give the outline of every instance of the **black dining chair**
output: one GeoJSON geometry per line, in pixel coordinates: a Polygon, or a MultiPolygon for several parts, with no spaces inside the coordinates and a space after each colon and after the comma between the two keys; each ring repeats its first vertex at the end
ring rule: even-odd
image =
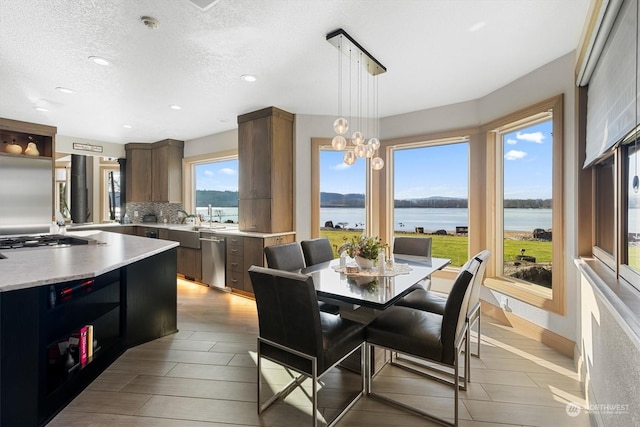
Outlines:
{"type": "MultiPolygon", "coordinates": [[[[481,339],[481,315],[479,295],[484,275],[488,260],[491,256],[491,252],[487,250],[483,250],[470,259],[464,267],[474,259],[479,263],[477,271],[474,275],[471,286],[471,291],[469,301],[466,310],[466,323],[468,336],[467,339],[470,344],[472,327],[477,324],[477,350],[474,355],[470,350],[466,352],[465,356],[466,364],[466,377],[470,380],[470,356],[480,357],[481,339]]],[[[398,306],[403,306],[417,309],[438,314],[443,314],[448,297],[447,295],[428,290],[414,290],[395,304],[398,306]]]]}
{"type": "MultiPolygon", "coordinates": [[[[264,247],[264,251],[268,267],[292,272],[298,272],[306,266],[300,244],[296,242],[264,247]]],[[[328,313],[337,314],[341,311],[339,306],[322,301],[318,301],[318,305],[320,310],[328,313]]]]}
{"type": "Polygon", "coordinates": [[[300,245],[298,242],[292,242],[278,245],[268,246],[264,248],[264,252],[267,262],[268,267],[275,269],[287,271],[298,271],[306,267],[300,245]]]}
{"type": "Polygon", "coordinates": [[[313,239],[300,241],[306,265],[310,266],[333,260],[334,256],[330,242],[328,238],[317,238],[313,239]]]}
{"type": "Polygon", "coordinates": [[[400,236],[394,238],[393,251],[393,255],[406,255],[431,258],[432,239],[429,237],[421,238],[400,236]]]}
{"type": "MultiPolygon", "coordinates": [[[[427,261],[428,263],[431,259],[432,238],[428,237],[421,238],[400,236],[394,238],[393,251],[394,258],[398,260],[406,260],[414,262],[427,261]]],[[[430,278],[426,278],[410,287],[410,292],[417,290],[422,290],[430,286],[430,278]]]]}
{"type": "MultiPolygon", "coordinates": [[[[425,417],[433,421],[447,425],[458,425],[459,389],[466,390],[466,376],[463,377],[464,385],[460,388],[460,372],[461,352],[467,349],[467,336],[465,324],[466,310],[471,289],[470,285],[479,263],[470,263],[467,269],[461,270],[455,281],[446,303],[443,315],[402,306],[394,306],[386,310],[366,327],[366,357],[370,358],[373,347],[382,347],[394,353],[401,353],[426,362],[438,364],[453,370],[454,402],[454,412],[453,423],[420,409],[376,393],[373,390],[372,370],[369,363],[365,387],[367,395],[387,402],[425,417]]],[[[444,380],[415,369],[415,373],[440,381],[444,380]]]]}
{"type": "Polygon", "coordinates": [[[260,414],[278,399],[283,399],[307,378],[312,379],[312,391],[311,395],[313,426],[317,426],[318,418],[318,381],[332,368],[359,349],[361,350],[360,364],[362,381],[361,388],[328,425],[333,426],[363,394],[365,377],[364,340],[364,326],[336,315],[320,312],[317,305],[316,293],[311,276],[256,266],[252,266],[249,270],[258,312],[259,326],[257,367],[258,377],[258,413],[260,414]],[[261,362],[263,358],[280,365],[299,374],[286,386],[263,404],[261,402],[262,387],[261,362]]]}

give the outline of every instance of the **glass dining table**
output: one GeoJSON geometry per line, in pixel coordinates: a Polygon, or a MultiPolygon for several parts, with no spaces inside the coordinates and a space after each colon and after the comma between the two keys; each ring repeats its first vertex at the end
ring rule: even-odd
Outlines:
{"type": "Polygon", "coordinates": [[[380,274],[375,269],[370,271],[366,270],[358,273],[347,273],[344,269],[340,269],[338,259],[315,265],[302,269],[301,273],[312,276],[319,299],[326,299],[379,310],[384,310],[392,305],[409,292],[414,285],[428,279],[432,273],[442,269],[450,263],[450,259],[440,258],[428,258],[396,255],[393,270],[380,274]]]}

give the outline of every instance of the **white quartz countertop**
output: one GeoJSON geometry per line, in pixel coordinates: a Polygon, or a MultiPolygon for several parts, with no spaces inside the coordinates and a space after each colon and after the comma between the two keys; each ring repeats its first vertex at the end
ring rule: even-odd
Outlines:
{"type": "Polygon", "coordinates": [[[22,289],[79,279],[94,277],[165,251],[178,246],[177,242],[99,231],[74,231],[67,234],[98,240],[99,244],[80,245],[65,247],[18,249],[11,249],[0,251],[7,259],[0,259],[0,291],[4,292],[13,290],[22,289]]]}
{"type": "Polygon", "coordinates": [[[101,228],[113,228],[129,226],[142,227],[173,230],[184,231],[213,233],[221,235],[255,237],[262,238],[283,236],[296,234],[295,231],[271,233],[243,231],[238,230],[238,224],[228,224],[214,223],[211,227],[207,224],[197,226],[181,224],[161,223],[133,223],[129,224],[109,223],[99,224],[74,224],[67,227],[70,231],[101,228]]]}

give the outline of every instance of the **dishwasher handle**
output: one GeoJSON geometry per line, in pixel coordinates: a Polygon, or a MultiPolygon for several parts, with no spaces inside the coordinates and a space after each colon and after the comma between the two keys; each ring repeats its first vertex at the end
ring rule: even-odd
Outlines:
{"type": "Polygon", "coordinates": [[[199,238],[200,241],[204,241],[216,243],[223,243],[225,242],[224,238],[199,238]]]}

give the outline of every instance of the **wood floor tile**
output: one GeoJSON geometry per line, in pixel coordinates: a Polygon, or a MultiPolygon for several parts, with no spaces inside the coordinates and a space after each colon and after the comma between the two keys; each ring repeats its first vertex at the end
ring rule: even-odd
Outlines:
{"type": "Polygon", "coordinates": [[[119,391],[129,383],[135,379],[137,375],[136,373],[121,373],[109,371],[108,370],[104,372],[89,385],[88,389],[99,391],[119,391]]]}
{"type": "Polygon", "coordinates": [[[546,427],[550,426],[577,427],[583,427],[590,426],[589,416],[584,411],[576,417],[568,415],[565,407],[555,407],[531,405],[467,400],[464,404],[474,420],[479,421],[502,423],[516,423],[521,425],[546,427]]]}
{"type": "Polygon", "coordinates": [[[232,354],[216,353],[205,351],[191,351],[167,349],[139,348],[140,347],[131,349],[124,354],[121,358],[125,360],[156,361],[187,363],[194,363],[216,365],[227,365],[233,356],[232,354]]]}
{"type": "Polygon", "coordinates": [[[167,377],[145,376],[139,376],[123,388],[122,392],[161,395],[204,398],[213,399],[233,400],[249,402],[255,402],[257,398],[257,387],[255,381],[249,382],[238,382],[183,378],[167,377]]]}
{"type": "Polygon", "coordinates": [[[151,398],[152,395],[144,394],[117,392],[98,391],[87,389],[68,405],[69,410],[94,413],[95,412],[113,414],[119,414],[132,415],[147,401],[151,398]]]}

